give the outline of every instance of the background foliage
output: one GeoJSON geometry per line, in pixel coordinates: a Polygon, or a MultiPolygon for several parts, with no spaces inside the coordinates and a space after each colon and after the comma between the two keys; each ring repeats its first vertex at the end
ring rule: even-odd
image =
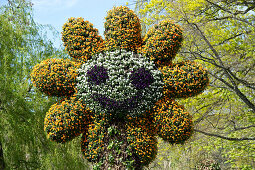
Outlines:
{"type": "Polygon", "coordinates": [[[0,6],[0,97],[0,169],[76,169],[86,169],[88,166],[80,154],[80,141],[74,141],[66,145],[59,145],[46,140],[46,136],[43,130],[43,125],[45,114],[49,108],[57,100],[54,98],[42,97],[42,93],[35,91],[32,87],[30,79],[30,70],[34,65],[44,59],[61,56],[63,57],[67,56],[62,49],[58,49],[54,48],[52,43],[44,34],[45,31],[55,32],[52,28],[37,24],[33,21],[31,4],[23,0],[9,0],[6,6],[0,6]]]}
{"type": "Polygon", "coordinates": [[[207,66],[210,76],[210,87],[202,95],[181,101],[192,115],[195,122],[195,134],[191,140],[184,145],[169,146],[162,142],[159,155],[161,155],[152,167],[160,169],[178,168],[185,169],[193,168],[202,169],[210,166],[215,168],[228,169],[253,169],[255,166],[254,144],[255,137],[254,132],[255,122],[254,89],[255,91],[254,73],[255,59],[254,55],[255,47],[254,35],[255,31],[254,18],[255,20],[254,11],[255,5],[253,0],[152,0],[136,0],[136,8],[142,21],[143,30],[147,30],[152,25],[164,19],[170,19],[176,21],[183,28],[184,40],[182,49],[176,59],[180,61],[187,59],[195,61],[207,66]]]}

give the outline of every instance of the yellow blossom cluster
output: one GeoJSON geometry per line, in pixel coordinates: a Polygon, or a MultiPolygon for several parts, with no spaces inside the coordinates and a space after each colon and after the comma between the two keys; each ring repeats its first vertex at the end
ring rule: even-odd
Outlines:
{"type": "Polygon", "coordinates": [[[172,59],[174,58],[181,46],[183,38],[182,34],[182,30],[179,26],[168,20],[164,20],[150,29],[149,30],[146,35],[145,34],[144,41],[145,45],[142,47],[141,51],[145,56],[150,57],[150,59],[154,61],[157,66],[169,65],[170,64],[172,59]]]}
{"type": "Polygon", "coordinates": [[[73,94],[75,90],[74,91],[74,87],[76,84],[76,75],[77,77],[76,69],[78,68],[79,64],[74,62],[67,59],[48,59],[43,61],[35,66],[34,67],[31,73],[31,80],[37,89],[46,94],[50,96],[69,96],[73,94]]]}
{"type": "Polygon", "coordinates": [[[140,20],[139,19],[133,11],[128,8],[124,6],[119,6],[121,7],[114,7],[112,10],[108,11],[105,24],[104,23],[105,29],[104,33],[105,37],[105,42],[106,50],[111,51],[118,49],[124,49],[128,51],[136,51],[142,45],[141,30],[140,20]]]}
{"type": "Polygon", "coordinates": [[[157,141],[155,128],[153,122],[152,124],[153,118],[149,115],[151,114],[145,114],[139,117],[131,117],[129,116],[126,124],[127,140],[129,144],[130,148],[134,153],[138,159],[137,162],[142,165],[146,166],[155,159],[155,158],[157,154],[157,141]]]}
{"type": "Polygon", "coordinates": [[[70,56],[81,62],[85,62],[86,61],[93,55],[103,50],[103,41],[102,37],[98,35],[98,30],[92,27],[94,26],[89,22],[84,20],[84,19],[80,17],[78,18],[69,18],[68,22],[63,25],[62,38],[62,40],[64,43],[65,48],[68,52],[70,56]]]}
{"type": "Polygon", "coordinates": [[[165,84],[164,91],[165,95],[166,95],[172,98],[184,98],[194,96],[200,94],[205,89],[209,82],[208,73],[200,64],[196,64],[195,62],[187,61],[186,62],[176,63],[178,64],[173,64],[170,66],[165,66],[161,68],[159,68],[160,70],[163,74],[165,84]]]}
{"type": "Polygon", "coordinates": [[[64,143],[71,140],[75,137],[78,136],[85,131],[90,123],[91,119],[91,113],[76,97],[72,97],[63,100],[51,106],[49,110],[46,114],[45,120],[44,123],[44,130],[46,131],[47,135],[48,138],[59,143],[64,143]]]}
{"type": "Polygon", "coordinates": [[[192,118],[189,114],[190,113],[184,112],[183,106],[178,105],[178,103],[173,100],[169,99],[168,97],[164,97],[157,102],[154,107],[154,123],[156,127],[157,134],[164,140],[168,142],[173,144],[184,143],[191,135],[193,131],[193,127],[192,118]]]}

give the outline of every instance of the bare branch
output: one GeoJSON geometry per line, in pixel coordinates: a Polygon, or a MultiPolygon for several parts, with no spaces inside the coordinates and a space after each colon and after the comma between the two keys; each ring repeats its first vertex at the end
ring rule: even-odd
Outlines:
{"type": "Polygon", "coordinates": [[[208,71],[210,75],[211,75],[222,82],[226,85],[231,89],[234,89],[234,86],[233,86],[223,79],[212,73],[213,72],[208,71]]]}
{"type": "Polygon", "coordinates": [[[215,3],[208,0],[205,1],[212,5],[224,11],[233,15],[245,14],[254,9],[255,8],[255,4],[253,0],[253,2],[245,2],[245,1],[242,3],[237,3],[234,5],[243,5],[247,7],[248,8],[244,11],[238,11],[234,12],[234,13],[223,7],[215,3]],[[252,6],[249,6],[250,5],[252,6]]]}
{"type": "MultiPolygon", "coordinates": [[[[200,113],[201,117],[195,120],[194,123],[194,124],[198,124],[199,123],[203,120],[204,120],[204,119],[213,109],[212,105],[211,107],[207,108],[206,112],[202,115],[200,113]]],[[[213,102],[212,104],[210,104],[206,106],[203,106],[206,107],[207,107],[214,104],[213,102]]],[[[204,108],[203,107],[201,108],[196,111],[197,113],[200,109],[204,108]]]]}
{"type": "Polygon", "coordinates": [[[231,123],[233,123],[234,129],[233,131],[243,130],[244,129],[248,129],[254,127],[255,127],[255,125],[245,126],[247,127],[237,127],[235,121],[232,120],[231,123]]]}
{"type": "Polygon", "coordinates": [[[219,5],[208,0],[205,1],[213,5],[222,10],[231,14],[234,14],[232,12],[224,8],[219,5]]]}
{"type": "Polygon", "coordinates": [[[238,37],[245,34],[248,34],[252,31],[248,31],[244,33],[240,33],[233,36],[224,40],[221,42],[215,45],[216,46],[218,46],[224,44],[229,41],[238,37]]]}
{"type": "Polygon", "coordinates": [[[255,90],[255,84],[254,83],[250,83],[245,80],[241,79],[240,79],[234,75],[231,71],[231,70],[228,69],[228,71],[234,79],[235,79],[239,82],[246,86],[247,87],[255,90]]]}
{"type": "Polygon", "coordinates": [[[243,22],[255,28],[255,25],[254,25],[246,20],[244,19],[239,18],[235,17],[230,17],[232,18],[239,21],[243,22]]]}
{"type": "Polygon", "coordinates": [[[223,136],[216,134],[206,132],[196,129],[193,130],[200,133],[201,133],[205,135],[210,136],[221,138],[227,140],[234,141],[238,141],[251,140],[255,140],[255,138],[250,138],[246,137],[240,138],[235,138],[223,136]]]}
{"type": "MultiPolygon", "coordinates": [[[[180,52],[183,53],[187,53],[191,54],[196,58],[198,58],[205,62],[207,62],[214,65],[214,66],[218,67],[222,69],[226,69],[231,76],[237,81],[241,83],[247,87],[255,90],[255,85],[254,83],[250,83],[245,80],[239,78],[234,75],[236,74],[233,74],[229,68],[223,67],[222,66],[217,64],[214,59],[209,58],[205,57],[200,54],[196,52],[191,51],[189,52],[180,52]],[[198,56],[200,57],[197,57],[198,56]]],[[[230,88],[230,85],[233,90],[235,88],[229,84],[228,85],[230,88]]]]}

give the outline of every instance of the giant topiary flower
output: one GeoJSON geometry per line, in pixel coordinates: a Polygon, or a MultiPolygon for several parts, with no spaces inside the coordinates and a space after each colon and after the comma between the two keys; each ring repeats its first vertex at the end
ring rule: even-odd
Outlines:
{"type": "Polygon", "coordinates": [[[44,127],[48,137],[52,140],[61,143],[68,141],[82,134],[81,147],[85,158],[94,163],[94,169],[141,169],[153,161],[157,153],[157,136],[170,143],[184,143],[191,135],[193,131],[192,117],[174,99],[194,96],[202,92],[209,82],[206,70],[193,62],[188,61],[175,64],[171,62],[177,53],[183,40],[181,27],[170,21],[163,21],[151,28],[142,40],[141,35],[141,28],[139,20],[132,10],[126,7],[120,6],[109,11],[105,23],[105,41],[100,37],[97,30],[93,28],[92,24],[80,18],[71,18],[63,25],[62,39],[69,54],[74,60],[60,59],[48,59],[35,66],[31,72],[32,81],[38,89],[48,95],[62,97],[59,102],[51,106],[45,117],[44,127]]]}

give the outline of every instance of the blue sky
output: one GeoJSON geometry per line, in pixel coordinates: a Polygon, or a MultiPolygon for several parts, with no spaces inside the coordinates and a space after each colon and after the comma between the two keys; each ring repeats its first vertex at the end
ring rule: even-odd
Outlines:
{"type": "MultiPolygon", "coordinates": [[[[125,6],[127,1],[129,4],[129,8],[134,10],[135,6],[133,0],[31,0],[33,4],[34,13],[34,17],[35,21],[41,24],[49,24],[53,26],[58,32],[61,32],[63,24],[71,17],[82,17],[90,22],[99,30],[99,34],[103,37],[104,25],[104,19],[107,13],[107,11],[113,8],[113,6],[118,6],[122,5],[125,6]]],[[[58,46],[61,44],[60,37],[55,40],[55,45],[58,46]]],[[[7,2],[7,0],[1,0],[0,5],[3,1],[7,2]]]]}
{"type": "MultiPolygon", "coordinates": [[[[41,24],[49,24],[53,26],[58,32],[61,32],[63,24],[71,17],[82,17],[86,20],[90,21],[94,26],[94,27],[98,29],[101,36],[103,36],[104,26],[104,19],[106,15],[108,10],[112,9],[114,5],[115,6],[126,5],[126,2],[130,2],[130,0],[32,0],[34,11],[34,17],[35,21],[41,24]]],[[[61,43],[60,38],[55,40],[55,43],[58,47],[60,43],[61,43]]],[[[132,9],[134,9],[134,5],[128,6],[132,9]]]]}

